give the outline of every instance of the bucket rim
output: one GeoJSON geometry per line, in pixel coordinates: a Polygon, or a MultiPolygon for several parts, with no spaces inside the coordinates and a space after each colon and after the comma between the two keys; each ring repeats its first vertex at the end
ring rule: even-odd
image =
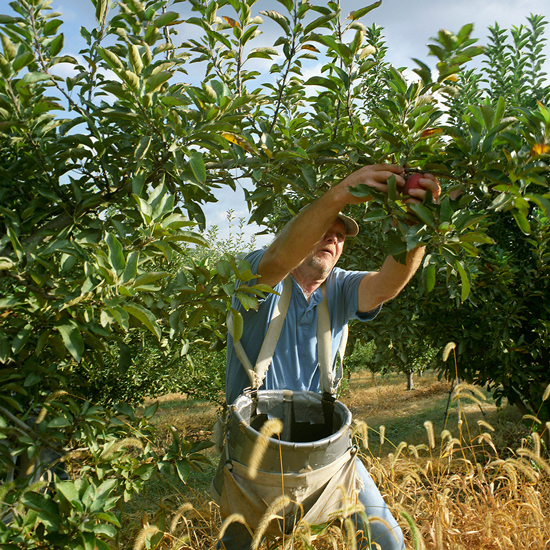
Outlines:
{"type": "MultiPolygon", "coordinates": [[[[313,450],[322,450],[327,448],[349,432],[351,427],[352,415],[350,410],[339,400],[335,400],[334,404],[343,414],[343,419],[342,426],[331,435],[321,439],[307,442],[296,442],[281,440],[274,437],[268,437],[267,440],[268,447],[280,448],[283,450],[300,450],[310,452],[313,450]]],[[[247,400],[252,403],[252,397],[250,392],[246,392],[239,396],[229,408],[229,413],[235,415],[239,428],[255,439],[260,435],[259,431],[253,428],[244,419],[237,408],[237,404],[241,401],[247,400]]],[[[295,390],[258,390],[256,393],[276,395],[277,394],[285,395],[305,394],[314,398],[321,402],[322,400],[322,395],[316,392],[305,390],[293,391],[295,390]]]]}

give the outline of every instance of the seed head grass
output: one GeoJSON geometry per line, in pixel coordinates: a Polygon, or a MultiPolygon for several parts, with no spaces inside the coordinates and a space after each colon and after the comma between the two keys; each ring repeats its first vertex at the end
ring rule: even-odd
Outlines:
{"type": "MultiPolygon", "coordinates": [[[[479,407],[488,408],[485,396],[476,389],[463,385],[453,392],[453,414],[444,420],[426,417],[419,423],[415,416],[410,416],[423,430],[423,439],[416,435],[414,440],[398,439],[399,443],[393,443],[394,428],[382,425],[372,418],[358,421],[354,427],[353,438],[359,449],[359,454],[404,532],[407,548],[433,550],[542,550],[550,546],[550,465],[542,429],[550,431],[549,423],[541,425],[530,418],[526,422],[538,429],[521,433],[514,439],[507,433],[508,425],[499,416],[476,418],[471,411],[479,415],[479,407]]],[[[140,520],[128,547],[141,548],[154,538],[157,550],[212,550],[229,523],[235,521],[245,522],[242,517],[220,518],[218,509],[205,491],[194,493],[194,500],[187,495],[170,495],[161,508],[168,511],[166,519],[152,512],[140,520]],[[164,537],[158,541],[159,532],[164,532],[164,537]]],[[[356,548],[357,542],[348,506],[328,524],[310,525],[300,520],[291,534],[279,539],[264,535],[265,527],[289,505],[288,497],[281,497],[269,508],[259,529],[250,532],[256,549],[267,550],[291,548],[295,550],[350,550],[356,548]]]]}

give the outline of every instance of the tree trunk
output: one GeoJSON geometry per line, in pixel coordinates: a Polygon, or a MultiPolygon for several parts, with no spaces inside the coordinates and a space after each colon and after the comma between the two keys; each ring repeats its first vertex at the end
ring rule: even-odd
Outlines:
{"type": "Polygon", "coordinates": [[[414,389],[413,374],[413,372],[412,371],[408,371],[406,372],[407,380],[407,390],[410,391],[414,389]]]}

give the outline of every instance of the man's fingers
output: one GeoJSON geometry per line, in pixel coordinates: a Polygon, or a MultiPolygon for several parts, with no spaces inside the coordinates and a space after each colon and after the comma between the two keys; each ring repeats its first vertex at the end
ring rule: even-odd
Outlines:
{"type": "Polygon", "coordinates": [[[413,188],[408,191],[409,196],[417,200],[411,201],[410,202],[420,203],[424,200],[427,190],[431,192],[434,202],[438,203],[441,192],[441,188],[439,182],[435,176],[428,174],[423,174],[421,178],[418,181],[421,187],[422,188],[413,188]]]}
{"type": "Polygon", "coordinates": [[[397,185],[402,186],[406,182],[402,175],[404,171],[402,167],[397,165],[382,165],[378,164],[365,167],[365,170],[363,174],[364,178],[364,183],[369,184],[374,184],[379,189],[383,191],[387,190],[387,180],[394,176],[396,179],[397,185]]]}

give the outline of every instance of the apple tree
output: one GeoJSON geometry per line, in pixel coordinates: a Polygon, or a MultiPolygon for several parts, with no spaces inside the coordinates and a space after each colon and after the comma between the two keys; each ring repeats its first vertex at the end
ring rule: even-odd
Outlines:
{"type": "MultiPolygon", "coordinates": [[[[167,476],[170,470],[184,482],[192,465],[201,464],[200,448],[176,437],[169,453],[152,447],[151,407],[139,416],[130,405],[115,402],[106,407],[93,400],[89,387],[108,359],[114,356],[122,376],[136,359],[127,340],[137,334],[150,334],[162,362],[187,353],[194,341],[223,341],[223,322],[236,277],[248,280],[250,272],[226,258],[214,266],[176,262],[191,247],[208,245],[195,226],[205,221],[201,205],[216,200],[214,191],[222,185],[234,186],[232,141],[239,141],[252,104],[247,97],[233,94],[222,86],[184,85],[186,55],[172,41],[179,14],[166,9],[167,3],[123,2],[112,12],[108,0],[95,0],[96,28],[80,30],[85,44],[77,56],[67,54],[61,15],[52,12],[49,0],[11,1],[11,14],[0,15],[1,54],[0,59],[0,225],[0,459],[2,486],[0,537],[2,545],[34,544],[68,548],[105,547],[120,527],[120,513],[116,507],[140,490],[152,474],[167,476]],[[53,464],[64,464],[50,485],[40,474],[53,464]]],[[[243,287],[239,292],[245,307],[253,307],[261,287],[243,287]]]]}
{"type": "MultiPolygon", "coordinates": [[[[305,204],[358,167],[375,162],[400,162],[409,172],[430,171],[439,176],[445,189],[440,203],[408,207],[391,180],[387,197],[363,188],[356,191],[372,200],[352,212],[365,230],[354,244],[347,259],[349,267],[371,268],[373,234],[380,240],[379,250],[401,258],[408,248],[425,243],[429,248],[416,296],[420,311],[473,308],[484,253],[499,256],[494,244],[520,234],[546,258],[546,236],[535,237],[547,220],[547,109],[541,104],[516,106],[506,94],[491,98],[464,65],[482,53],[467,25],[456,34],[441,30],[430,50],[438,59],[435,73],[419,60],[418,80],[408,82],[402,71],[387,63],[381,28],[364,24],[380,2],[343,14],[339,2],[314,3],[279,0],[271,10],[257,11],[255,0],[123,1],[91,0],[96,10],[96,28],[82,28],[83,48],[76,56],[65,43],[61,14],[52,13],[49,0],[12,1],[10,14],[0,15],[0,159],[1,236],[0,243],[0,457],[3,475],[0,542],[14,546],[28,540],[39,546],[107,548],[120,527],[120,507],[156,472],[164,476],[171,469],[182,481],[201,459],[200,449],[176,436],[170,449],[159,454],[151,445],[153,407],[140,416],[126,403],[102,405],[89,399],[91,382],[110,356],[123,374],[138,359],[129,342],[146,334],[166,363],[207,342],[217,346],[224,341],[224,321],[237,279],[251,280],[249,268],[229,257],[208,265],[189,254],[189,248],[208,244],[198,231],[205,223],[203,204],[216,201],[216,189],[244,182],[252,220],[276,230],[305,204]],[[53,451],[72,476],[68,479],[32,480],[46,450],[53,451]],[[261,31],[266,21],[279,31],[273,43],[267,43],[261,31]],[[304,70],[323,60],[320,73],[305,81],[304,70]]],[[[242,285],[236,293],[245,308],[254,307],[267,287],[242,285]]],[[[540,82],[536,67],[510,61],[514,71],[536,71],[524,83],[540,82]]],[[[538,342],[544,341],[544,322],[539,323],[538,342]]],[[[409,308],[419,326],[421,315],[409,308]]]]}

